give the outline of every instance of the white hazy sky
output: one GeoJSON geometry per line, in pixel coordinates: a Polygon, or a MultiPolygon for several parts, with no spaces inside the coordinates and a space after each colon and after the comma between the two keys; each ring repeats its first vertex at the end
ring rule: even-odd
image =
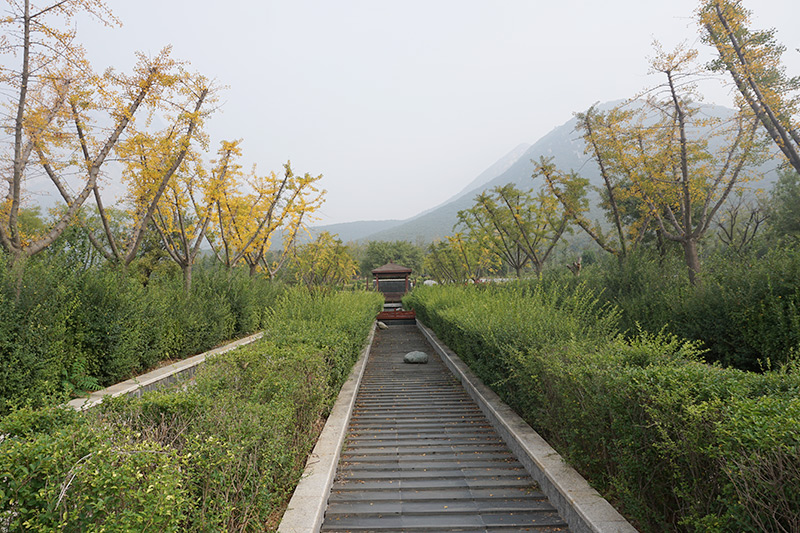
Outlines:
{"type": "MultiPolygon", "coordinates": [[[[79,23],[79,36],[98,70],[111,66],[126,72],[133,65],[135,50],[155,55],[164,45],[173,44],[175,58],[189,60],[194,69],[228,87],[222,94],[223,107],[207,124],[215,146],[221,139],[244,139],[245,168],[257,162],[259,171],[277,170],[289,158],[296,172],[322,173],[328,194],[318,224],[410,217],[447,199],[520,142],[531,143],[595,102],[627,98],[661,81],[647,74],[653,38],[670,48],[684,40],[699,47],[705,59],[712,53],[700,43],[693,13],[698,3],[693,0],[609,0],[601,1],[467,0],[225,0],[108,0],[109,5],[125,26],[109,29],[85,19],[79,23]]],[[[744,0],[754,14],[754,28],[777,28],[779,41],[788,47],[786,62],[789,72],[800,76],[800,0],[744,0]]],[[[730,104],[729,90],[715,85],[706,91],[707,102],[730,104]]]]}

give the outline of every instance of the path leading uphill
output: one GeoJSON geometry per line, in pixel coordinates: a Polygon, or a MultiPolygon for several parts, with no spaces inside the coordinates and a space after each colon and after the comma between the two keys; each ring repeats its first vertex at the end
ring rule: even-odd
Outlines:
{"type": "Polygon", "coordinates": [[[335,483],[329,499],[322,530],[330,532],[359,531],[450,531],[473,532],[502,531],[568,531],[567,525],[521,464],[504,443],[476,405],[414,325],[394,325],[376,334],[358,393],[335,483]],[[426,352],[431,357],[427,364],[403,364],[403,355],[414,350],[426,352]]]}

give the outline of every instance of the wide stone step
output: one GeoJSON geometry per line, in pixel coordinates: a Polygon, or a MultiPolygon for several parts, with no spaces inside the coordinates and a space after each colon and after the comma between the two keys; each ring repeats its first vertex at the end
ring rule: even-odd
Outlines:
{"type": "MultiPolygon", "coordinates": [[[[537,530],[531,528],[547,528],[539,531],[559,531],[553,528],[566,528],[566,524],[556,512],[545,512],[541,511],[527,512],[442,513],[436,514],[420,514],[406,511],[401,513],[384,515],[378,514],[364,514],[346,515],[331,517],[330,524],[327,520],[321,530],[326,531],[447,531],[461,531],[465,528],[474,528],[502,526],[512,530],[537,530]]],[[[486,529],[476,529],[476,531],[486,531],[486,529]]]]}
{"type": "Polygon", "coordinates": [[[464,442],[460,444],[439,444],[404,446],[393,445],[357,446],[349,446],[342,455],[342,458],[375,456],[382,455],[390,456],[396,454],[405,456],[412,455],[436,455],[452,453],[457,455],[499,453],[509,453],[504,445],[491,442],[481,445],[468,442],[464,442]]]}
{"type": "Polygon", "coordinates": [[[542,492],[533,490],[529,487],[518,487],[470,488],[466,487],[448,488],[434,488],[400,489],[394,488],[366,490],[361,490],[357,487],[350,490],[335,490],[331,493],[329,503],[339,502],[400,500],[405,501],[448,501],[461,498],[476,500],[507,500],[514,501],[545,500],[546,496],[542,492]]]}
{"type": "Polygon", "coordinates": [[[357,490],[368,491],[386,489],[417,490],[431,490],[461,488],[480,489],[506,489],[510,488],[533,489],[530,478],[526,479],[522,477],[474,477],[468,478],[463,476],[452,478],[420,478],[398,479],[338,479],[333,490],[357,490]]]}
{"type": "Polygon", "coordinates": [[[406,468],[412,468],[418,464],[432,463],[432,464],[457,466],[463,464],[472,464],[484,463],[490,466],[500,463],[520,465],[515,457],[508,451],[499,453],[482,453],[478,452],[464,453],[448,453],[396,454],[372,454],[359,456],[347,455],[342,457],[342,462],[352,467],[360,466],[396,464],[406,468]]]}
{"type": "Polygon", "coordinates": [[[401,433],[384,431],[379,434],[371,434],[361,433],[357,436],[351,436],[346,442],[347,448],[390,446],[408,447],[418,446],[449,445],[456,446],[460,445],[465,446],[469,445],[496,444],[498,440],[495,434],[490,431],[491,428],[468,428],[460,431],[454,430],[443,432],[408,431],[401,433]]]}
{"type": "Polygon", "coordinates": [[[373,502],[337,502],[330,504],[327,512],[329,517],[346,516],[357,514],[375,514],[384,515],[401,513],[419,515],[443,514],[486,513],[506,512],[521,513],[536,511],[556,512],[555,508],[545,500],[512,500],[508,499],[486,500],[477,500],[466,498],[461,498],[447,501],[415,500],[377,501],[373,502]]]}

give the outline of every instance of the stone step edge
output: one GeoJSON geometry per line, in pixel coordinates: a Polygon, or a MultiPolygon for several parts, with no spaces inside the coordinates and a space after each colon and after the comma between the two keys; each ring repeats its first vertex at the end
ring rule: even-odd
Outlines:
{"type": "Polygon", "coordinates": [[[457,355],[439,340],[431,330],[417,320],[417,326],[446,365],[478,404],[490,422],[560,513],[573,533],[637,533],[636,529],[615,509],[534,430],[477,377],[457,355]]]}
{"type": "Polygon", "coordinates": [[[115,397],[126,395],[138,395],[186,380],[191,378],[208,357],[226,352],[251,343],[261,338],[264,333],[259,332],[208,351],[159,368],[147,373],[124,381],[98,391],[93,392],[87,397],[80,397],[70,401],[66,404],[76,410],[84,410],[94,407],[102,402],[106,396],[115,397]]]}
{"type": "Polygon", "coordinates": [[[374,323],[359,358],[341,389],[314,448],[307,461],[306,466],[300,481],[295,489],[277,530],[280,533],[303,533],[318,532],[321,528],[336,473],[340,455],[343,448],[351,415],[354,409],[357,394],[375,334],[376,323],[374,323]]]}

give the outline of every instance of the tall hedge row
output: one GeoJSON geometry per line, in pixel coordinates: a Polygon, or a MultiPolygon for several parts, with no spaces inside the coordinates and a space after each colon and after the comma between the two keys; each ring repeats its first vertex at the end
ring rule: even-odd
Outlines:
{"type": "Polygon", "coordinates": [[[180,358],[207,350],[226,340],[256,331],[263,326],[265,310],[280,292],[280,288],[262,279],[250,278],[245,271],[223,269],[209,265],[197,267],[191,293],[186,293],[179,273],[152,277],[145,285],[132,273],[110,268],[77,269],[56,258],[46,257],[26,264],[21,277],[18,272],[12,272],[0,257],[0,416],[15,406],[26,405],[36,406],[63,399],[72,392],[109,385],[145,371],[163,360],[180,358]]]}
{"type": "Polygon", "coordinates": [[[41,410],[19,409],[0,421],[0,433],[6,436],[0,444],[0,531],[69,531],[274,531],[342,382],[358,356],[382,301],[377,293],[312,294],[300,289],[286,291],[265,314],[265,336],[258,342],[210,358],[196,378],[196,385],[184,391],[153,392],[139,399],[124,398],[107,401],[92,412],[80,414],[56,408],[41,410]]]}
{"type": "Polygon", "coordinates": [[[666,334],[642,333],[625,338],[618,333],[618,310],[602,304],[585,285],[571,288],[530,284],[512,284],[500,287],[419,287],[404,301],[493,388],[643,531],[798,531],[800,523],[800,368],[796,364],[779,371],[757,374],[705,364],[697,344],[666,334]]]}
{"type": "Polygon", "coordinates": [[[581,283],[593,288],[601,299],[618,307],[621,313],[620,327],[624,330],[635,332],[637,325],[655,334],[663,328],[684,338],[702,341],[707,360],[750,371],[775,368],[800,355],[800,249],[796,248],[776,248],[759,254],[754,252],[743,255],[716,253],[704,260],[700,286],[692,287],[686,280],[685,265],[675,257],[652,257],[645,252],[631,256],[620,265],[612,256],[583,269],[580,277],[576,278],[564,268],[550,273],[544,282],[574,286],[581,283]]]}

